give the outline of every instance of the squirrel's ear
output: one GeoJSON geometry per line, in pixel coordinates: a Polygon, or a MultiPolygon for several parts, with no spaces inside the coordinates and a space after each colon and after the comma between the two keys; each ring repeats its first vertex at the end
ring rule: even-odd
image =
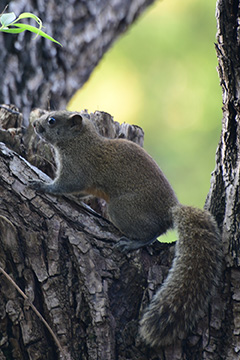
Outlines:
{"type": "Polygon", "coordinates": [[[71,128],[75,128],[76,126],[76,129],[80,129],[81,128],[83,119],[81,115],[77,113],[73,114],[71,114],[68,119],[69,124],[71,128]]]}

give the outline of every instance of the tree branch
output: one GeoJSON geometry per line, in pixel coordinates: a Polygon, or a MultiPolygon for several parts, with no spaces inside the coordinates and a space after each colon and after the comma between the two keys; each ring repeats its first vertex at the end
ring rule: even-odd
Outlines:
{"type": "Polygon", "coordinates": [[[85,83],[102,57],[113,43],[140,15],[155,0],[135,0],[123,1],[119,0],[91,1],[75,0],[70,2],[65,0],[33,1],[10,2],[6,0],[1,0],[2,11],[5,5],[9,3],[8,12],[14,11],[17,15],[25,11],[32,12],[42,19],[47,33],[61,42],[63,49],[47,40],[38,38],[37,40],[28,32],[24,32],[19,35],[1,34],[0,39],[0,84],[0,103],[13,103],[21,109],[26,119],[29,115],[30,110],[36,107],[49,108],[49,102],[52,109],[65,108],[67,103],[75,92],[85,83]]]}

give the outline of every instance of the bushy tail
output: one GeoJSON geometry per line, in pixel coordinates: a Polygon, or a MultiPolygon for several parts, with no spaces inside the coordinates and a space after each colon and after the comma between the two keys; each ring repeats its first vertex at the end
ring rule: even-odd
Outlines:
{"type": "Polygon", "coordinates": [[[178,339],[184,339],[187,335],[190,329],[195,325],[197,320],[206,312],[210,299],[214,294],[216,288],[220,281],[222,259],[221,240],[220,234],[216,223],[212,216],[209,212],[182,205],[178,205],[173,208],[174,227],[178,230],[179,239],[176,244],[175,255],[172,266],[166,279],[163,284],[154,296],[150,304],[146,309],[140,323],[140,336],[146,343],[153,347],[158,347],[172,344],[178,339]]]}

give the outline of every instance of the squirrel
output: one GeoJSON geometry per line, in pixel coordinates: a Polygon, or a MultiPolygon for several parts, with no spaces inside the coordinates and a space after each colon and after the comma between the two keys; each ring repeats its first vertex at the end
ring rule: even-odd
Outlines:
{"type": "Polygon", "coordinates": [[[29,181],[29,187],[38,191],[54,194],[63,194],[76,193],[82,196],[93,195],[104,199],[108,205],[108,214],[111,222],[124,234],[116,244],[117,249],[124,252],[135,250],[152,243],[161,235],[171,228],[176,228],[179,238],[176,244],[175,255],[172,266],[164,283],[156,293],[146,309],[140,322],[139,335],[145,343],[153,347],[159,347],[169,345],[185,338],[196,323],[205,313],[220,281],[222,256],[221,245],[221,237],[215,220],[209,212],[180,204],[170,184],[157,164],[143,148],[129,140],[121,139],[109,139],[100,135],[89,117],[81,113],[62,110],[48,113],[34,121],[33,125],[36,133],[44,140],[54,147],[56,155],[57,171],[55,179],[48,183],[38,180],[29,181]]]}

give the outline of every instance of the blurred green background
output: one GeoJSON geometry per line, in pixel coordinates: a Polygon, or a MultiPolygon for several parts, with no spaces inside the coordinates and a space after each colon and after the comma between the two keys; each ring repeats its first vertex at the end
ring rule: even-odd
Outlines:
{"type": "MultiPolygon", "coordinates": [[[[68,110],[78,110],[87,109],[91,112],[98,110],[109,112],[118,122],[126,122],[139,125],[144,129],[145,135],[144,147],[158,163],[174,188],[180,201],[185,204],[203,207],[209,189],[211,172],[215,166],[215,154],[221,130],[221,90],[216,69],[217,65],[217,60],[214,46],[216,31],[215,8],[216,4],[214,0],[181,0],[156,1],[126,33],[116,41],[112,48],[105,56],[85,86],[75,94],[68,106],[68,110]]],[[[169,241],[174,234],[164,240],[169,241]]]]}

